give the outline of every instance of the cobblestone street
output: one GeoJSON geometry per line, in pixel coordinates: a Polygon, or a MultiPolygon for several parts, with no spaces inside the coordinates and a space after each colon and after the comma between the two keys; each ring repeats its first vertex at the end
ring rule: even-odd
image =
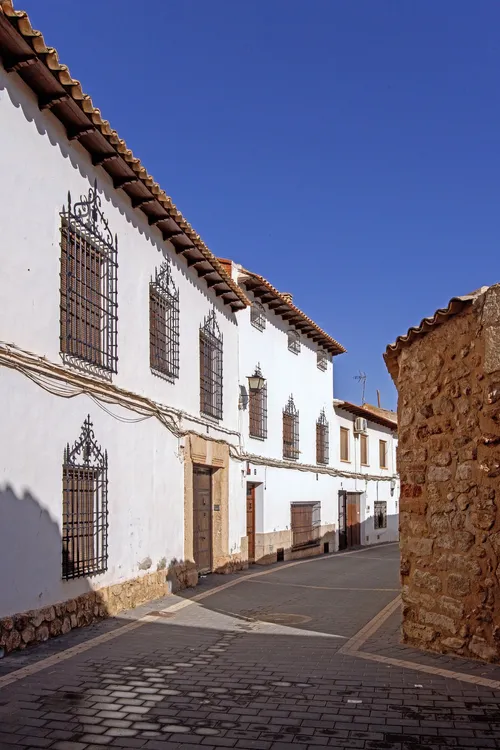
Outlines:
{"type": "Polygon", "coordinates": [[[156,750],[227,747],[260,750],[288,750],[319,746],[381,750],[412,750],[453,747],[500,748],[500,668],[474,662],[419,653],[398,644],[398,546],[389,545],[268,567],[253,567],[240,575],[208,577],[182,597],[169,597],[92,627],[73,632],[33,650],[6,657],[0,663],[0,748],[50,748],[54,750],[88,750],[105,747],[156,750]]]}

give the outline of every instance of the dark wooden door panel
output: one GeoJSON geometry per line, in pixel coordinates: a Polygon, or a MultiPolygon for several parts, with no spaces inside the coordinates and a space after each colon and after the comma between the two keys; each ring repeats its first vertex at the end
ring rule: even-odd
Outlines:
{"type": "Polygon", "coordinates": [[[340,491],[339,494],[339,550],[344,550],[347,546],[347,532],[346,509],[346,501],[347,493],[344,491],[340,491]]]}
{"type": "Polygon", "coordinates": [[[249,562],[255,562],[255,486],[249,483],[247,486],[247,527],[248,549],[248,554],[249,562]]]}
{"type": "Polygon", "coordinates": [[[193,551],[194,561],[200,573],[210,572],[212,568],[212,500],[211,495],[212,471],[206,467],[194,466],[193,471],[193,551]]]}
{"type": "Polygon", "coordinates": [[[348,491],[346,504],[347,512],[347,542],[349,547],[360,545],[360,498],[358,493],[349,493],[348,491]]]}

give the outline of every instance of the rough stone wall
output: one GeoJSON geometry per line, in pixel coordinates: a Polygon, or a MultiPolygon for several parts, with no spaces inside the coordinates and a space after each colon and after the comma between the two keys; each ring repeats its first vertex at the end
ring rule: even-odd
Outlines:
{"type": "Polygon", "coordinates": [[[50,606],[17,614],[0,619],[0,646],[6,653],[39,643],[102,619],[184,588],[196,586],[198,581],[198,574],[193,563],[185,562],[171,565],[168,569],[160,570],[125,582],[86,593],[76,598],[50,606]]]}
{"type": "Polygon", "coordinates": [[[401,553],[401,573],[403,588],[403,641],[409,644],[440,652],[449,652],[496,662],[500,661],[500,442],[500,285],[496,285],[458,313],[412,343],[399,354],[398,394],[399,437],[398,466],[401,478],[400,525],[401,553]]]}

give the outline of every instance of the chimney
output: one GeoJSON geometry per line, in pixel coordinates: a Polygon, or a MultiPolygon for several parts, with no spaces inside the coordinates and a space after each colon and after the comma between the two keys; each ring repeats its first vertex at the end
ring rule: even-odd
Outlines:
{"type": "Polygon", "coordinates": [[[288,303],[292,304],[293,300],[293,295],[290,293],[284,293],[283,291],[282,296],[288,303]]]}

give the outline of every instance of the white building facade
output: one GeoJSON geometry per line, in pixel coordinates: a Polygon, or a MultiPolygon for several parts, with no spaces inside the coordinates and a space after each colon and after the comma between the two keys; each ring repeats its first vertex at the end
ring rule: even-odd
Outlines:
{"type": "Polygon", "coordinates": [[[107,122],[23,14],[15,13],[9,0],[0,0],[0,269],[0,569],[0,648],[17,649],[197,582],[199,572],[226,572],[265,562],[335,551],[338,547],[396,539],[395,427],[374,418],[369,425],[370,465],[356,463],[355,438],[347,461],[340,458],[340,427],[353,426],[353,414],[333,402],[333,357],[345,350],[265,280],[230,262],[217,259],[107,122]],[[375,472],[377,433],[387,436],[389,466],[375,472]],[[356,495],[358,536],[338,528],[356,495]]]}
{"type": "Polygon", "coordinates": [[[350,546],[395,541],[398,537],[397,507],[399,488],[395,460],[397,423],[395,415],[333,400],[333,358],[344,351],[343,347],[321,329],[294,305],[291,295],[278,292],[267,280],[229,261],[222,261],[252,302],[252,306],[238,314],[240,387],[240,420],[241,442],[246,461],[247,533],[249,561],[264,563],[326,553],[350,546]],[[358,456],[363,443],[363,462],[358,456]],[[344,455],[346,439],[348,453],[344,455]]]}
{"type": "MultiPolygon", "coordinates": [[[[54,625],[43,622],[40,633],[27,632],[26,640],[43,639],[107,612],[114,612],[197,580],[197,569],[227,570],[246,565],[244,494],[239,455],[238,408],[238,310],[245,308],[247,299],[167,197],[58,62],[56,53],[30,32],[29,21],[2,2],[0,13],[0,145],[2,172],[0,207],[0,402],[2,406],[0,437],[0,564],[2,571],[0,618],[25,611],[42,610],[58,602],[72,602],[54,625]]],[[[22,645],[15,634],[6,647],[22,645]]]]}

